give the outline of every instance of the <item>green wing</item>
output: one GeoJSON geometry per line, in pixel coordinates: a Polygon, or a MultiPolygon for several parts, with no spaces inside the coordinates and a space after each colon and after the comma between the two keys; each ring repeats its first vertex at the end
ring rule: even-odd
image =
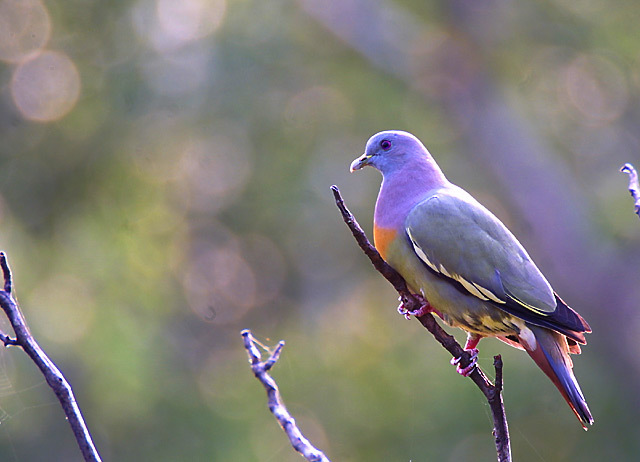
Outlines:
{"type": "Polygon", "coordinates": [[[413,208],[406,220],[406,231],[418,256],[434,271],[457,281],[470,293],[484,300],[489,300],[499,305],[517,305],[521,308],[542,316],[550,314],[556,310],[557,304],[552,288],[521,245],[509,230],[490,212],[464,191],[456,187],[449,187],[438,191],[413,208]]]}
{"type": "Polygon", "coordinates": [[[559,298],[522,246],[508,229],[490,212],[463,190],[453,185],[437,191],[412,209],[405,222],[406,232],[416,254],[432,272],[449,280],[460,289],[528,322],[557,331],[580,343],[586,343],[583,333],[592,331],[587,322],[559,298]]]}

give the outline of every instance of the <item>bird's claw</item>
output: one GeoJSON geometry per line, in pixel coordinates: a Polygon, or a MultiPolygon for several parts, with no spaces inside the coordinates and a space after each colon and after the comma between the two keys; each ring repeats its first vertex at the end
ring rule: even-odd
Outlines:
{"type": "Polygon", "coordinates": [[[433,309],[428,302],[423,304],[416,310],[409,310],[405,307],[402,301],[401,302],[397,309],[400,314],[404,316],[407,320],[411,319],[411,316],[419,317],[435,311],[433,309]]]}
{"type": "Polygon", "coordinates": [[[475,348],[470,349],[465,349],[465,351],[469,352],[470,356],[470,361],[469,365],[465,367],[461,367],[459,364],[461,357],[456,358],[452,358],[450,362],[451,364],[456,366],[456,370],[461,376],[467,377],[471,374],[473,370],[477,365],[477,359],[479,350],[475,348]]]}
{"type": "Polygon", "coordinates": [[[400,303],[400,304],[397,309],[399,313],[400,314],[406,318],[404,319],[410,320],[411,316],[411,315],[410,311],[405,308],[403,303],[400,303]]]}

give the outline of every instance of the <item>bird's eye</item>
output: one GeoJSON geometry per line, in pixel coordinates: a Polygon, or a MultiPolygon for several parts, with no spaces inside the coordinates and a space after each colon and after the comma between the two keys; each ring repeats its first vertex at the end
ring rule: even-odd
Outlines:
{"type": "Polygon", "coordinates": [[[380,142],[380,146],[384,151],[388,151],[391,147],[391,142],[388,140],[385,139],[380,142]]]}

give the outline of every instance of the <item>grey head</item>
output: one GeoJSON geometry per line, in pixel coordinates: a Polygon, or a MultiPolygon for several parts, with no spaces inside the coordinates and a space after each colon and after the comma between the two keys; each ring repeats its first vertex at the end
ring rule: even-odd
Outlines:
{"type": "Polygon", "coordinates": [[[419,170],[432,176],[445,178],[432,157],[420,140],[413,135],[404,131],[391,130],[380,132],[372,136],[367,142],[364,154],[353,161],[350,166],[351,173],[368,165],[378,169],[385,177],[401,170],[419,170]]]}

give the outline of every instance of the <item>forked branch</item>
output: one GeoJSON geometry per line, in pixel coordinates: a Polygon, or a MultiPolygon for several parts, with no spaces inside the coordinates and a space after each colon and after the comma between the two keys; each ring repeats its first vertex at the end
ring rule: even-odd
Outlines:
{"type": "Polygon", "coordinates": [[[268,372],[278,360],[285,343],[281,340],[268,358],[264,361],[257,345],[260,345],[247,328],[240,333],[244,339],[244,345],[248,355],[252,370],[255,376],[261,383],[267,392],[269,408],[288,437],[293,448],[303,456],[308,462],[331,462],[322,452],[314,447],[299,429],[294,419],[288,411],[281,398],[277,384],[268,372]]]}
{"type": "Polygon", "coordinates": [[[15,339],[0,331],[0,339],[6,347],[15,346],[22,348],[25,352],[38,367],[58,399],[68,420],[85,461],[97,462],[101,460],[93,442],[73,393],[71,386],[60,371],[40,347],[30,332],[25,319],[12,293],[13,285],[11,273],[5,253],[0,251],[0,265],[4,279],[4,290],[0,290],[0,305],[7,316],[15,333],[15,339]]]}

